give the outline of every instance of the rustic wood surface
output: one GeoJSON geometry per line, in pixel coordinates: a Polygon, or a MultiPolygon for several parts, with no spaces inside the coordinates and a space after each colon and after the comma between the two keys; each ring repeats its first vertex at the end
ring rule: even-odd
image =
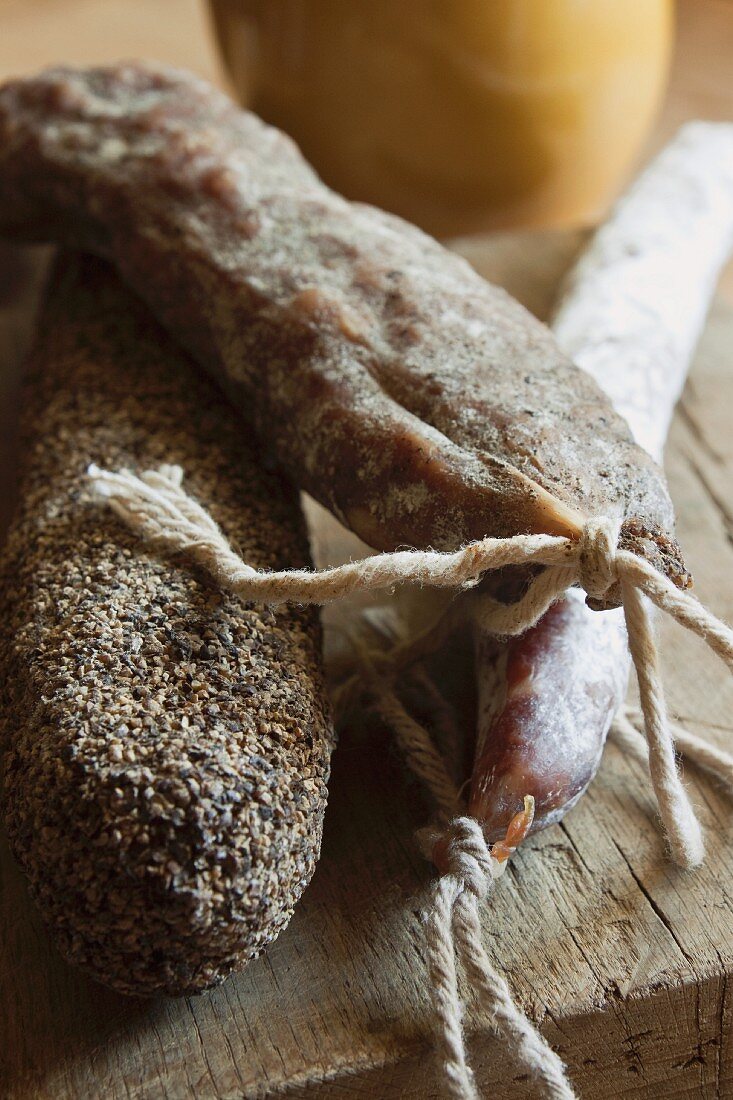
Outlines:
{"type": "MultiPolygon", "coordinates": [[[[135,1001],[119,997],[87,981],[56,957],[5,845],[0,852],[0,1097],[103,1098],[368,1097],[438,1097],[431,1047],[421,911],[431,874],[412,838],[430,810],[413,782],[408,779],[383,729],[353,728],[345,730],[335,758],[322,861],[289,928],[263,957],[218,990],[190,1000],[135,1001]]],[[[568,1063],[582,1097],[712,1097],[733,1095],[732,913],[733,841],[730,800],[709,780],[689,768],[686,778],[708,835],[708,862],[692,875],[677,871],[665,857],[644,769],[611,746],[591,790],[564,823],[526,844],[484,914],[487,945],[521,1001],[568,1063]]],[[[733,620],[733,435],[729,429],[733,384],[733,308],[720,302],[714,309],[672,432],[667,464],[680,519],[679,530],[703,599],[718,613],[733,620]]],[[[733,686],[713,657],[679,628],[662,624],[665,676],[671,708],[696,731],[721,743],[730,738],[733,686]]],[[[540,313],[546,309],[560,274],[581,242],[578,234],[548,234],[470,241],[462,248],[485,274],[504,283],[540,313]]],[[[38,268],[5,251],[0,312],[0,378],[12,389],[13,365],[26,338],[38,268]]],[[[511,1055],[490,1034],[487,1021],[470,1007],[466,1019],[480,1082],[496,1100],[533,1097],[529,1082],[513,1077],[511,1055]]],[[[318,538],[331,558],[347,545],[331,526],[318,538]]]]}

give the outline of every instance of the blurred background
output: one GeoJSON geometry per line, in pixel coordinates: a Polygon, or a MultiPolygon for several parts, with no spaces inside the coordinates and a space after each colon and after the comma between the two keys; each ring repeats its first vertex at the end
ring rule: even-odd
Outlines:
{"type": "Polygon", "coordinates": [[[377,203],[444,237],[495,229],[582,224],[596,220],[635,170],[687,118],[733,119],[733,0],[209,0],[5,0],[0,0],[0,77],[28,72],[53,62],[84,63],[148,56],[187,67],[224,85],[265,118],[291,133],[326,181],[351,197],[377,203]]]}

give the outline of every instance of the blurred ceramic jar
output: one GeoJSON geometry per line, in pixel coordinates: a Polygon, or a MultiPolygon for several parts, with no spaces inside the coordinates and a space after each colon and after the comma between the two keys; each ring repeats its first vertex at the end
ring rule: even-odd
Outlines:
{"type": "Polygon", "coordinates": [[[327,183],[351,198],[371,202],[398,213],[441,237],[498,227],[552,225],[584,221],[596,216],[620,187],[648,133],[666,82],[673,31],[672,0],[211,0],[218,40],[236,91],[245,105],[292,135],[327,183]]]}

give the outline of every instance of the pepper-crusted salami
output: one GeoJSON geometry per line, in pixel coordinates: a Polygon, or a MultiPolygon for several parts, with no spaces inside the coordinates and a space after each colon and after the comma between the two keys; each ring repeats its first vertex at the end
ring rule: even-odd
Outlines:
{"type": "Polygon", "coordinates": [[[85,471],[91,460],[122,464],[184,462],[198,497],[232,538],[263,566],[309,561],[303,521],[293,489],[258,466],[230,409],[103,262],[90,258],[67,258],[54,277],[29,364],[24,421],[26,449],[21,503],[0,564],[0,660],[2,664],[3,812],[11,844],[57,945],[65,956],[120,992],[195,993],[244,965],[283,928],[314,869],[320,842],[332,737],[321,674],[319,625],[312,609],[256,610],[225,594],[183,557],[172,563],[149,551],[114,518],[92,502],[85,471]]]}
{"type": "Polygon", "coordinates": [[[671,534],[672,512],[662,473],[633,439],[600,390],[560,353],[548,330],[502,292],[485,283],[467,264],[406,223],[369,207],[348,203],[323,186],[290,141],[196,78],[162,68],[130,65],[76,72],[62,69],[6,85],[0,94],[0,231],[22,237],[53,237],[92,249],[112,259],[171,332],[215,374],[297,482],[328,506],[370,544],[383,549],[404,543],[450,549],[474,538],[530,531],[577,535],[589,514],[625,518],[620,540],[683,585],[689,582],[671,534]]]}

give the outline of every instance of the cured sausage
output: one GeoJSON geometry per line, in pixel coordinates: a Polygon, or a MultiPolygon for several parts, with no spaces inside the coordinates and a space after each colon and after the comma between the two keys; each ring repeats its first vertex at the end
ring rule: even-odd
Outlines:
{"type": "Polygon", "coordinates": [[[115,517],[94,504],[84,472],[91,459],[121,463],[184,463],[197,494],[220,524],[262,567],[309,561],[306,533],[296,494],[280,477],[259,467],[232,411],[106,265],[95,258],[67,257],[54,274],[28,366],[23,419],[25,447],[21,500],[0,564],[0,661],[2,665],[3,815],[11,845],[54,941],[66,958],[118,991],[137,994],[198,992],[240,968],[282,930],[313,871],[319,850],[333,737],[322,677],[318,617],[312,609],[257,610],[227,595],[183,557],[172,563],[146,550],[115,517]]]}
{"type": "MultiPolygon", "coordinates": [[[[690,583],[672,533],[673,514],[662,472],[634,440],[598,386],[561,353],[549,331],[503,292],[483,281],[467,263],[400,219],[338,197],[321,183],[290,141],[193,76],[147,64],[81,71],[61,69],[5,85],[0,94],[0,232],[22,238],[55,238],[109,257],[167,328],[217,378],[292,479],[327,506],[370,545],[386,550],[402,544],[452,550],[473,539],[530,532],[577,536],[589,515],[622,520],[620,545],[642,556],[683,587],[690,583]]],[[[619,592],[608,591],[604,602],[615,605],[619,592]]]]}
{"type": "MultiPolygon", "coordinates": [[[[566,278],[552,327],[562,348],[603,388],[629,424],[638,443],[660,462],[667,432],[720,270],[733,247],[733,124],[690,123],[642,175],[594,237],[566,278]]],[[[574,806],[596,772],[611,722],[626,695],[630,665],[623,614],[616,610],[597,615],[584,606],[580,592],[571,590],[534,628],[502,649],[481,621],[480,602],[476,614],[477,673],[480,697],[477,752],[470,795],[470,812],[483,822],[491,840],[500,837],[527,793],[535,795],[534,831],[553,823],[574,806]]]]}

